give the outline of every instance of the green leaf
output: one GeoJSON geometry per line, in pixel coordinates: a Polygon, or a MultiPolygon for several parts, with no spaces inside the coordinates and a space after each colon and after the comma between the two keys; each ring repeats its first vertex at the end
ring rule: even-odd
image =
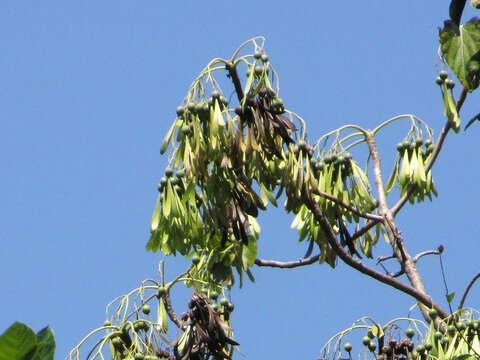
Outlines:
{"type": "Polygon", "coordinates": [[[453,292],[451,293],[446,295],[446,299],[448,303],[451,303],[453,301],[455,294],[455,292],[453,292]]]}
{"type": "Polygon", "coordinates": [[[257,245],[256,241],[251,240],[248,242],[248,246],[244,245],[243,244],[242,259],[245,269],[254,265],[257,254],[257,245]]]}
{"type": "Polygon", "coordinates": [[[16,322],[6,330],[0,337],[0,360],[24,360],[31,359],[33,354],[36,350],[37,346],[37,337],[34,331],[27,326],[19,322],[16,322]]]}
{"type": "Polygon", "coordinates": [[[158,301],[157,318],[158,316],[157,322],[159,327],[159,331],[166,333],[168,332],[168,323],[166,311],[163,298],[160,298],[158,301]]]}
{"type": "Polygon", "coordinates": [[[165,154],[164,153],[168,147],[169,143],[171,138],[174,133],[174,131],[176,128],[176,121],[174,121],[171,127],[167,133],[162,143],[162,145],[160,151],[161,154],[165,154]]]}
{"type": "Polygon", "coordinates": [[[399,163],[400,161],[398,156],[397,154],[397,159],[396,157],[394,168],[391,174],[386,187],[385,192],[387,194],[391,191],[395,183],[395,179],[396,179],[398,173],[399,163]]]}
{"type": "Polygon", "coordinates": [[[54,360],[54,355],[56,346],[55,341],[54,334],[49,325],[37,333],[37,350],[33,359],[34,360],[54,360]]]}
{"type": "Polygon", "coordinates": [[[448,64],[464,87],[470,92],[478,86],[478,80],[474,81],[467,65],[480,48],[480,19],[474,18],[464,25],[460,26],[459,34],[456,25],[451,21],[445,21],[444,28],[439,30],[440,41],[442,53],[448,64]]]}
{"type": "Polygon", "coordinates": [[[160,219],[160,213],[159,209],[160,205],[160,194],[157,199],[156,205],[154,211],[151,222],[151,232],[154,232],[158,227],[160,219]]]}
{"type": "Polygon", "coordinates": [[[458,133],[460,125],[460,118],[458,114],[456,106],[452,96],[450,92],[447,88],[445,84],[443,86],[444,109],[444,113],[447,117],[453,129],[456,133],[458,133]]]}

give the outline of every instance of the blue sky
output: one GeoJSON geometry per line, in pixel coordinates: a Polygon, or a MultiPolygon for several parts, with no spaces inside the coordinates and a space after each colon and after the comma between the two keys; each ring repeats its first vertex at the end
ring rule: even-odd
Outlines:
{"type": "MultiPolygon", "coordinates": [[[[50,323],[57,336],[57,359],[61,359],[91,329],[103,323],[105,305],[115,297],[138,285],[143,278],[156,276],[157,263],[163,256],[144,251],[158,183],[167,160],[159,155],[159,147],[192,81],[212,57],[229,57],[240,43],[259,34],[266,37],[266,51],[280,76],[280,94],[286,106],[306,118],[311,140],[345,123],[355,123],[367,129],[400,113],[413,113],[429,123],[437,135],[445,122],[439,88],[433,82],[441,66],[437,56],[437,29],[447,17],[449,1],[350,2],[230,1],[115,1],[49,2],[2,0],[0,15],[0,120],[0,269],[2,288],[0,299],[0,332],[17,319],[37,330],[50,323]]],[[[317,265],[295,270],[253,269],[257,282],[231,292],[236,307],[232,323],[245,358],[317,358],[326,339],[366,314],[382,322],[407,314],[414,300],[339,264],[336,270],[317,265]]],[[[411,254],[445,245],[444,261],[450,290],[460,294],[479,269],[478,246],[480,227],[477,214],[479,165],[475,158],[480,137],[480,126],[473,126],[468,132],[450,135],[433,173],[440,196],[432,203],[406,207],[397,220],[411,254]]],[[[304,245],[296,246],[297,234],[288,226],[292,218],[279,210],[261,216],[260,258],[294,260],[305,253],[304,245]]],[[[430,294],[445,306],[438,257],[422,259],[419,266],[430,294]]],[[[385,165],[407,129],[400,126],[387,133],[380,143],[385,152],[385,165]]],[[[462,110],[464,123],[478,112],[479,94],[472,94],[462,110]]],[[[167,275],[173,277],[184,269],[185,261],[174,257],[166,259],[167,275]]],[[[179,313],[185,309],[190,290],[174,293],[179,313]]],[[[480,286],[474,288],[466,305],[479,306],[480,286]]],[[[380,247],[373,255],[390,255],[385,247],[380,247]]],[[[477,15],[473,9],[467,8],[464,19],[477,15]]]]}

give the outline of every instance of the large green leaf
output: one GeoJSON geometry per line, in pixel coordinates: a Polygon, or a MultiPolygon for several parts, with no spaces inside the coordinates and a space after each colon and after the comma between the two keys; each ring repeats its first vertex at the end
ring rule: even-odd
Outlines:
{"type": "Polygon", "coordinates": [[[54,335],[52,330],[49,325],[37,333],[37,350],[33,359],[34,360],[54,360],[55,347],[56,347],[54,335]]]}
{"type": "Polygon", "coordinates": [[[33,330],[27,326],[19,322],[16,322],[6,330],[0,337],[0,360],[24,360],[31,359],[37,347],[37,337],[33,330]]]}
{"type": "Polygon", "coordinates": [[[460,30],[458,34],[458,29],[452,21],[445,21],[444,28],[439,30],[440,41],[442,53],[448,64],[464,87],[469,91],[471,91],[478,87],[478,66],[473,66],[470,62],[475,55],[480,51],[480,19],[474,18],[464,25],[460,26],[460,30]]]}

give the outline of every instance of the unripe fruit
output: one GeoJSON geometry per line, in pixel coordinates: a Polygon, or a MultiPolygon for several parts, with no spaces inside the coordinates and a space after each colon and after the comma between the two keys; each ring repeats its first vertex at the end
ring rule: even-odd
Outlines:
{"type": "Polygon", "coordinates": [[[221,305],[223,306],[227,306],[229,301],[228,300],[226,297],[222,297],[221,301],[220,302],[221,305]]]}
{"type": "Polygon", "coordinates": [[[376,349],[376,344],[372,341],[371,340],[368,346],[368,349],[372,352],[374,352],[376,349]]]}
{"type": "Polygon", "coordinates": [[[352,345],[348,342],[344,344],[344,348],[346,352],[350,353],[352,349],[352,345]]]}
{"type": "Polygon", "coordinates": [[[453,89],[455,85],[455,82],[451,79],[447,79],[445,82],[446,85],[448,89],[453,89]]]}
{"type": "Polygon", "coordinates": [[[157,297],[159,298],[163,297],[166,293],[166,290],[164,286],[159,286],[158,289],[157,297]]]}
{"type": "Polygon", "coordinates": [[[264,53],[261,57],[262,62],[266,63],[267,61],[268,63],[269,59],[267,55],[265,54],[264,53]]]}
{"type": "Polygon", "coordinates": [[[178,106],[176,110],[176,113],[178,117],[182,117],[184,114],[185,110],[183,106],[178,106]]]}
{"type": "Polygon", "coordinates": [[[165,176],[168,178],[172,176],[174,171],[173,170],[171,167],[167,167],[165,171],[165,176]]]}
{"type": "Polygon", "coordinates": [[[408,328],[406,331],[406,336],[411,339],[412,338],[414,337],[415,333],[415,332],[412,328],[408,328]]]}
{"type": "Polygon", "coordinates": [[[441,70],[439,74],[439,78],[443,79],[441,80],[446,80],[448,76],[447,72],[445,70],[441,70]]]}
{"type": "Polygon", "coordinates": [[[436,309],[432,308],[433,309],[430,309],[428,313],[431,319],[434,320],[438,315],[438,313],[436,309]]]}
{"type": "Polygon", "coordinates": [[[142,309],[142,312],[146,315],[148,315],[150,312],[150,306],[148,304],[144,304],[141,309],[142,309]]]}
{"type": "Polygon", "coordinates": [[[367,336],[366,336],[364,337],[363,337],[362,341],[363,345],[368,346],[370,344],[371,340],[371,338],[367,336]]]}
{"type": "Polygon", "coordinates": [[[194,254],[192,258],[192,262],[194,265],[198,265],[200,261],[200,257],[196,254],[195,255],[194,254]]]}

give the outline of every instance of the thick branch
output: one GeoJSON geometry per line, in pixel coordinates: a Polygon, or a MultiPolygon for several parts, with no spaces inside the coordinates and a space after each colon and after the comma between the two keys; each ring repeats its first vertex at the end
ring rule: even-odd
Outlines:
{"type": "Polygon", "coordinates": [[[254,263],[258,266],[268,267],[283,268],[293,268],[312,264],[313,263],[317,262],[320,257],[320,254],[319,254],[312,257],[301,259],[294,261],[284,262],[273,260],[256,259],[254,263]]]}
{"type": "MultiPolygon", "coordinates": [[[[380,211],[384,218],[384,224],[395,256],[401,266],[401,270],[406,274],[413,288],[427,296],[423,282],[414,262],[408,253],[404,245],[403,240],[396,226],[392,211],[388,209],[381,171],[380,159],[373,134],[369,133],[367,136],[367,142],[373,163],[374,171],[374,176],[377,187],[379,206],[380,211]]],[[[420,306],[420,309],[425,319],[429,321],[428,309],[424,306],[420,306]]]]}
{"type": "Polygon", "coordinates": [[[227,63],[226,68],[229,72],[229,74],[232,80],[239,102],[241,103],[244,97],[244,95],[240,80],[235,65],[232,63],[227,63]]]}
{"type": "Polygon", "coordinates": [[[383,220],[384,219],[380,216],[374,214],[366,213],[365,213],[346,203],[331,195],[327,193],[325,193],[315,189],[311,189],[310,191],[314,194],[318,195],[334,202],[349,210],[351,212],[363,218],[364,218],[378,222],[383,220]]]}
{"type": "Polygon", "coordinates": [[[470,282],[467,287],[464,293],[458,306],[458,308],[459,310],[463,308],[466,298],[471,288],[475,282],[476,280],[480,278],[480,273],[478,273],[470,282]]]}
{"type": "Polygon", "coordinates": [[[352,257],[338,244],[335,233],[324,214],[319,208],[316,202],[309,196],[306,200],[306,204],[313,214],[316,220],[319,224],[326,235],[330,245],[343,262],[360,272],[397,289],[413,297],[420,302],[430,307],[434,307],[438,312],[441,317],[445,317],[449,315],[424,292],[419,291],[411,286],[389,276],[383,274],[365,265],[360,261],[352,257]]]}
{"type": "MultiPolygon", "coordinates": [[[[169,296],[169,291],[166,291],[164,295],[163,294],[163,299],[165,302],[165,308],[168,315],[172,322],[174,322],[179,329],[185,330],[185,326],[183,322],[178,318],[173,309],[171,303],[170,294],[169,296]]],[[[159,301],[161,301],[160,298],[159,301]]]]}

